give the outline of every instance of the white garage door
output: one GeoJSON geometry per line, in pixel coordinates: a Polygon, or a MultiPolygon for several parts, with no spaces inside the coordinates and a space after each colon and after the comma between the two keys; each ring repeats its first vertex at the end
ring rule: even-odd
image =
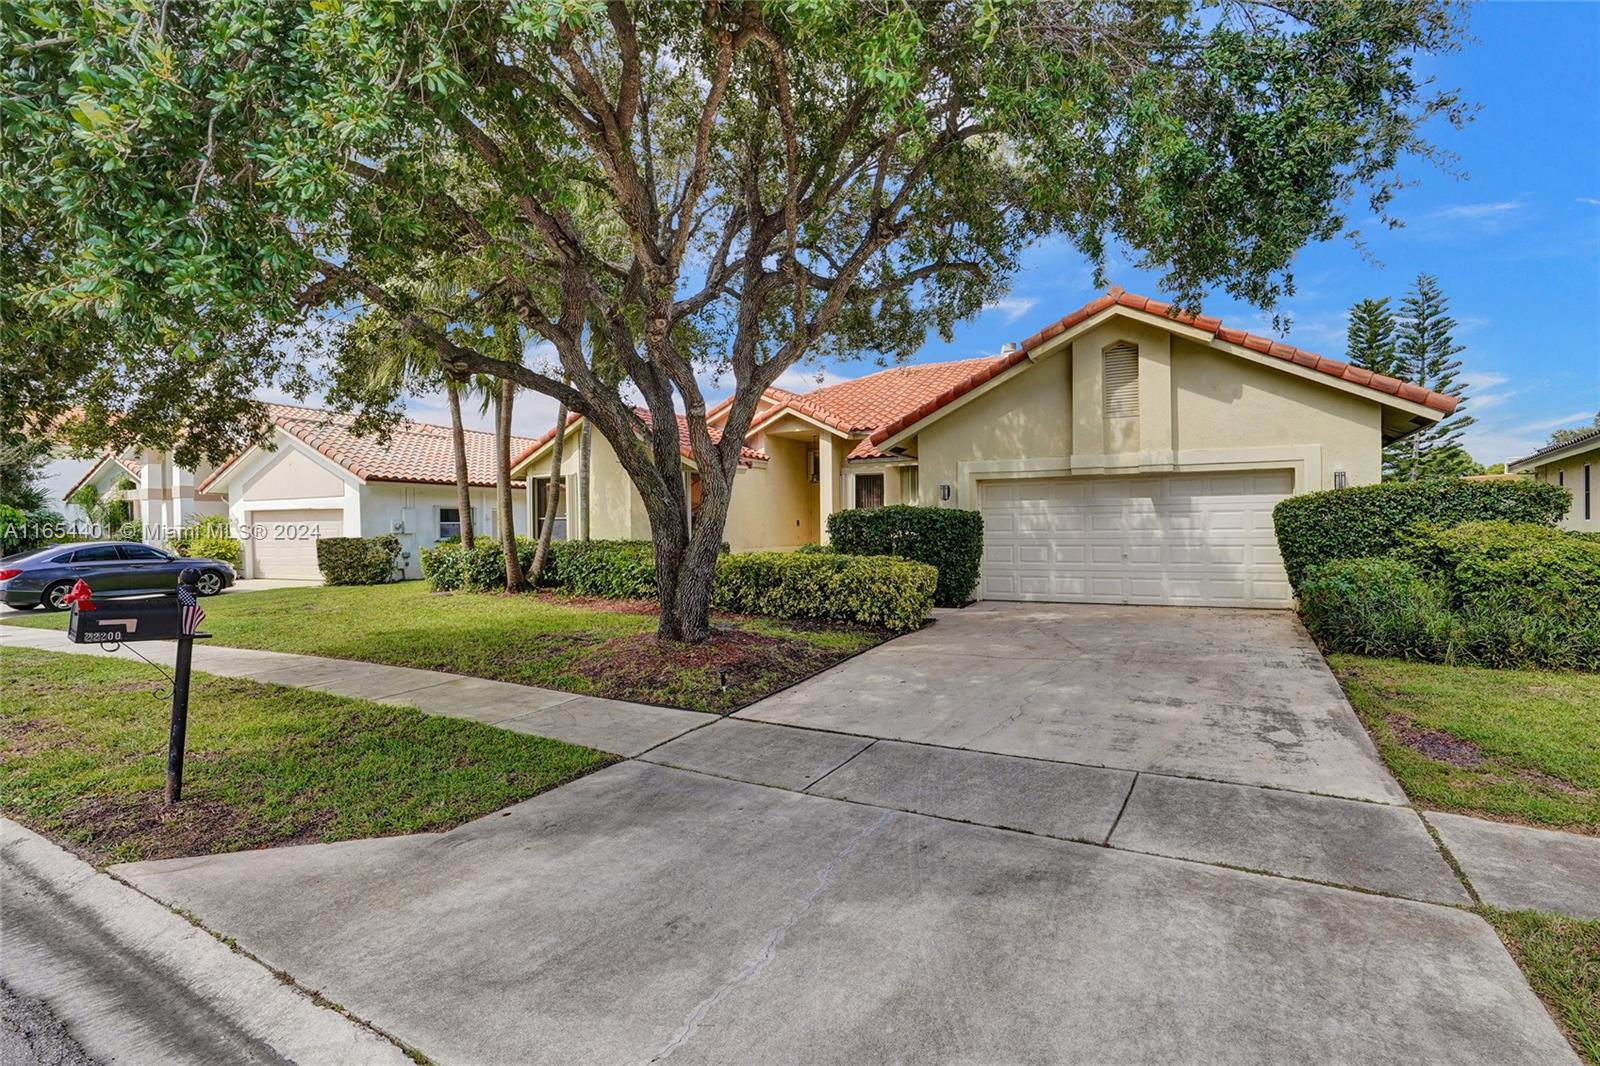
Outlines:
{"type": "Polygon", "coordinates": [[[264,511],[253,512],[251,522],[258,536],[253,541],[253,577],[264,578],[320,579],[315,542],[321,536],[338,537],[344,535],[344,518],[342,510],[332,509],[264,511]]]}
{"type": "Polygon", "coordinates": [[[1271,508],[1292,491],[1292,474],[1286,470],[1260,473],[1128,478],[1032,479],[983,482],[980,491],[985,541],[982,591],[985,599],[1252,607],[1292,607],[1291,593],[1273,531],[1271,508]]]}

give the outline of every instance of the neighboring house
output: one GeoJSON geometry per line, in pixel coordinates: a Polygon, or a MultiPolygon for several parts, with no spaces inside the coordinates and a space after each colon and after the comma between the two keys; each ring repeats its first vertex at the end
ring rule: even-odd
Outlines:
{"type": "MultiPolygon", "coordinates": [[[[198,488],[225,497],[226,511],[244,542],[244,577],[317,578],[315,539],[321,536],[373,536],[393,532],[400,538],[407,577],[420,576],[420,549],[461,533],[450,428],[406,421],[394,426],[386,441],[351,433],[352,415],[270,403],[267,408],[275,426],[270,442],[247,449],[218,467],[198,488]]],[[[467,430],[466,437],[473,528],[480,536],[496,536],[494,435],[467,430]]],[[[525,508],[521,481],[513,482],[517,533],[526,532],[520,520],[525,508]]],[[[513,437],[513,454],[526,450],[532,441],[513,437]]]]}
{"type": "MultiPolygon", "coordinates": [[[[1281,607],[1292,603],[1272,527],[1272,505],[1290,494],[1380,480],[1383,445],[1450,414],[1456,399],[1237,330],[1207,316],[1168,315],[1168,305],[1114,289],[996,357],[895,368],[801,394],[773,389],[764,396],[745,442],[724,537],[735,550],[784,549],[826,540],[826,517],[837,510],[905,503],[981,510],[985,525],[985,552],[979,597],[994,599],[1281,607]]],[[[561,472],[568,495],[588,489],[590,529],[573,532],[597,538],[645,538],[650,528],[641,502],[608,443],[594,433],[590,486],[577,485],[577,420],[572,420],[561,472]]],[[[546,484],[553,430],[516,459],[513,474],[546,484]]],[[[694,465],[685,448],[684,476],[693,488],[694,465]]],[[[726,402],[708,415],[714,428],[727,410],[726,402]]]]}
{"type": "Polygon", "coordinates": [[[1600,500],[1595,499],[1600,487],[1595,483],[1600,474],[1600,428],[1595,428],[1562,442],[1549,445],[1527,457],[1507,464],[1508,473],[1531,474],[1536,480],[1565,487],[1571,496],[1571,505],[1560,525],[1568,530],[1600,532],[1600,500]]]}
{"type": "MultiPolygon", "coordinates": [[[[218,494],[199,490],[198,486],[212,471],[208,465],[195,472],[176,464],[168,454],[156,449],[117,455],[103,454],[62,497],[67,501],[85,485],[93,485],[102,497],[121,498],[130,505],[130,520],[140,523],[146,540],[155,543],[165,539],[166,534],[199,518],[226,513],[226,500],[218,494]],[[122,488],[125,479],[133,482],[133,488],[122,488]]],[[[108,537],[116,535],[117,530],[102,530],[97,535],[108,537]]]]}

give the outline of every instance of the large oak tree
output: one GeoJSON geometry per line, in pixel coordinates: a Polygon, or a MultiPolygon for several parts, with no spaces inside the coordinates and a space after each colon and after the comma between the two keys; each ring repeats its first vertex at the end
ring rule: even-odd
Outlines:
{"type": "Polygon", "coordinates": [[[663,637],[696,640],[707,634],[710,582],[743,438],[763,389],[795,362],[843,353],[901,358],[1000,295],[1029,244],[1059,235],[1100,266],[1117,240],[1165,273],[1166,289],[1186,303],[1212,284],[1266,306],[1287,290],[1295,250],[1343,232],[1353,196],[1383,213],[1398,160],[1429,151],[1418,130],[1433,115],[1459,120],[1460,104],[1413,71],[1416,56],[1454,47],[1460,28],[1443,0],[1325,0],[1203,5],[1187,2],[709,2],[246,0],[39,0],[6,15],[0,205],[6,230],[0,342],[31,380],[17,395],[37,420],[78,405],[83,439],[162,437],[197,455],[229,450],[254,431],[251,391],[297,367],[275,330],[319,316],[343,324],[376,315],[433,352],[449,375],[490,374],[555,398],[606,436],[645,501],[656,547],[663,637]],[[506,352],[479,323],[512,316],[541,344],[533,359],[506,352]],[[683,413],[703,495],[690,529],[675,413],[683,413]],[[706,427],[708,379],[735,389],[721,438],[706,427]],[[449,300],[422,300],[419,276],[449,276],[449,300]],[[172,424],[188,380],[207,405],[172,424]]]}

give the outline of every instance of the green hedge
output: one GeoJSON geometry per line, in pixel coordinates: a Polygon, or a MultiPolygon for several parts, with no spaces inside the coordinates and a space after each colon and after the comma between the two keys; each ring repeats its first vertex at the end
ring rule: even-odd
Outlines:
{"type": "Polygon", "coordinates": [[[1411,483],[1387,483],[1309,493],[1284,500],[1273,509],[1276,536],[1290,582],[1298,593],[1309,567],[1330,560],[1381,556],[1399,545],[1407,528],[1420,522],[1451,526],[1474,521],[1499,520],[1553,526],[1567,510],[1571,500],[1563,487],[1524,480],[1474,481],[1456,479],[1411,483]]]}
{"type": "Polygon", "coordinates": [[[939,606],[961,606],[970,600],[979,579],[983,545],[983,524],[980,512],[941,508],[900,505],[862,510],[844,510],[830,515],[827,522],[832,548],[843,554],[896,556],[936,567],[939,577],[934,599],[939,606]]]}
{"type": "Polygon", "coordinates": [[[932,606],[940,572],[931,566],[894,557],[820,553],[757,552],[720,556],[717,562],[712,605],[726,611],[794,619],[805,619],[862,624],[897,631],[913,630],[922,624],[932,606]]]}
{"type": "Polygon", "coordinates": [[[398,537],[391,533],[369,538],[333,537],[318,538],[316,542],[318,566],[326,585],[372,585],[390,582],[401,548],[398,537]]]}
{"type": "MultiPolygon", "coordinates": [[[[800,553],[768,552],[718,556],[713,588],[713,606],[720,610],[785,618],[854,623],[899,631],[919,626],[931,608],[938,575],[934,567],[885,556],[852,556],[834,552],[800,553]]],[[[652,545],[637,540],[553,543],[540,583],[569,594],[610,598],[654,598],[657,592],[652,545]]],[[[441,591],[490,591],[504,588],[504,567],[499,545],[480,544],[468,553],[457,543],[442,543],[422,550],[422,570],[431,587],[441,591]]],[[[519,553],[530,568],[533,542],[519,538],[519,553]]]]}
{"type": "Polygon", "coordinates": [[[235,538],[224,536],[197,536],[178,542],[172,546],[181,556],[214,559],[229,563],[237,569],[242,565],[242,543],[235,538]]]}
{"type": "MultiPolygon", "coordinates": [[[[615,598],[653,598],[656,587],[653,552],[649,541],[608,541],[566,542],[552,542],[539,581],[543,587],[558,587],[571,594],[615,598]]],[[[437,591],[501,592],[505,587],[504,553],[498,540],[479,539],[469,553],[455,540],[441,542],[421,550],[422,577],[437,591]]],[[[517,537],[518,557],[525,574],[531,571],[537,543],[533,538],[517,537]]]]}
{"type": "Polygon", "coordinates": [[[1327,649],[1370,655],[1501,668],[1532,667],[1600,672],[1600,543],[1537,525],[1491,522],[1450,527],[1417,527],[1408,532],[1405,544],[1388,557],[1335,560],[1309,568],[1299,592],[1301,615],[1312,634],[1327,649]]]}
{"type": "Polygon", "coordinates": [[[1540,525],[1493,521],[1442,527],[1424,523],[1406,532],[1399,547],[1391,555],[1412,562],[1425,574],[1437,580],[1452,609],[1465,610],[1482,603],[1502,602],[1519,610],[1576,620],[1587,614],[1600,616],[1600,541],[1540,525]]]}
{"type": "Polygon", "coordinates": [[[653,547],[649,541],[597,541],[564,542],[552,546],[552,555],[541,578],[541,584],[558,587],[573,595],[626,599],[656,597],[657,589],[653,547]]]}

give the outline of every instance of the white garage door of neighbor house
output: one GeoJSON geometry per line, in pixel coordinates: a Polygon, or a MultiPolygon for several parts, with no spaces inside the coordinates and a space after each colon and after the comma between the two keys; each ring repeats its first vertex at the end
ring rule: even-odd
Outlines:
{"type": "Polygon", "coordinates": [[[308,509],[304,510],[263,511],[252,512],[252,524],[262,529],[266,536],[253,541],[253,576],[260,578],[316,579],[321,576],[316,557],[316,539],[321,536],[338,537],[344,534],[344,512],[334,509],[308,509]]]}
{"type": "Polygon", "coordinates": [[[996,480],[980,484],[985,542],[982,591],[985,598],[1004,600],[1289,608],[1291,594],[1273,529],[1272,507],[1292,492],[1292,474],[1286,470],[1255,473],[1158,477],[996,480]]]}

